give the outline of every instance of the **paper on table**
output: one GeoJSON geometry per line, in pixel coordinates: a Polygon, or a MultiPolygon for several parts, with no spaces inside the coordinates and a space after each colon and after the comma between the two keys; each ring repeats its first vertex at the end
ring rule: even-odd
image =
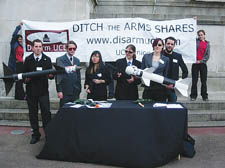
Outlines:
{"type": "Polygon", "coordinates": [[[113,103],[100,103],[99,102],[98,107],[94,106],[85,105],[89,108],[110,108],[112,104],[113,103]]]}
{"type": "Polygon", "coordinates": [[[79,108],[83,106],[85,106],[80,104],[76,104],[69,107],[74,108],[79,108]]]}
{"type": "Polygon", "coordinates": [[[166,107],[168,105],[164,103],[155,103],[154,102],[153,107],[166,107]]]}
{"type": "Polygon", "coordinates": [[[167,104],[167,108],[184,108],[179,104],[167,104]]]}

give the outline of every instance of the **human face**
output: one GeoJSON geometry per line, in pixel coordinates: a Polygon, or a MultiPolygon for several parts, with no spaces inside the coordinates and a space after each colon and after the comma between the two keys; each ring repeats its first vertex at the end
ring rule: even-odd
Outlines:
{"type": "Polygon", "coordinates": [[[67,52],[69,56],[73,56],[74,55],[76,50],[76,46],[73,44],[69,44],[67,50],[67,52]]]}
{"type": "Polygon", "coordinates": [[[163,45],[161,40],[160,39],[155,47],[154,45],[154,51],[157,52],[161,52],[164,46],[163,45]]]}
{"type": "Polygon", "coordinates": [[[205,40],[205,36],[203,32],[199,32],[198,35],[198,37],[200,41],[204,41],[205,40]]]}
{"type": "Polygon", "coordinates": [[[40,56],[43,50],[43,47],[41,42],[35,42],[33,48],[33,52],[34,52],[36,56],[40,56]]]}
{"type": "Polygon", "coordinates": [[[126,47],[125,53],[128,60],[131,60],[133,57],[135,53],[129,46],[127,49],[126,47]]]}
{"type": "Polygon", "coordinates": [[[99,63],[100,58],[99,54],[96,54],[92,56],[92,60],[93,64],[95,64],[99,63]]]}
{"type": "Polygon", "coordinates": [[[173,51],[175,44],[175,42],[173,40],[169,39],[168,39],[165,45],[166,46],[166,50],[169,54],[170,53],[173,51]]]}
{"type": "Polygon", "coordinates": [[[22,37],[18,37],[18,42],[21,46],[23,41],[22,37]]]}

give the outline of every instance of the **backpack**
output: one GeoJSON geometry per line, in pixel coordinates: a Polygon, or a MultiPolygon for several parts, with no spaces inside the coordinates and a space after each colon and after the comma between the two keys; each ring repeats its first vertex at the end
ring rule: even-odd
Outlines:
{"type": "Polygon", "coordinates": [[[181,154],[181,155],[185,157],[192,158],[194,157],[196,152],[194,147],[195,143],[195,141],[188,133],[187,135],[183,142],[183,150],[181,154]]]}

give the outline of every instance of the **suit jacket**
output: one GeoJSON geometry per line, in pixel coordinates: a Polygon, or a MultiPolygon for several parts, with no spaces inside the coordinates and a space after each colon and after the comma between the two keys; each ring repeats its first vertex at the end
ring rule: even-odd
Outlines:
{"type": "MultiPolygon", "coordinates": [[[[31,78],[31,80],[30,81],[26,83],[26,91],[27,95],[34,96],[42,96],[48,93],[48,76],[44,75],[46,76],[35,77],[31,78]]],[[[42,53],[42,59],[37,62],[34,58],[34,54],[32,54],[27,57],[26,58],[24,64],[24,72],[30,72],[37,71],[37,67],[41,67],[43,69],[41,70],[52,69],[52,65],[51,60],[49,57],[42,53]]]]}
{"type": "Polygon", "coordinates": [[[182,58],[182,55],[178,53],[174,52],[171,53],[173,54],[167,54],[164,50],[163,54],[167,57],[168,57],[170,61],[170,65],[169,69],[168,78],[175,80],[178,80],[179,78],[179,67],[181,67],[182,73],[182,79],[187,78],[188,76],[188,71],[187,67],[182,58]]]}
{"type": "MultiPolygon", "coordinates": [[[[161,59],[160,57],[159,65],[157,69],[155,69],[154,73],[162,76],[166,77],[168,76],[169,64],[169,58],[168,58],[162,54],[161,55],[161,59]]],[[[152,67],[152,61],[153,53],[149,53],[151,54],[145,54],[142,59],[141,69],[149,68],[152,67]]],[[[159,85],[155,82],[151,81],[150,84],[150,86],[157,85],[159,85]]]]}
{"type": "Polygon", "coordinates": [[[103,65],[100,66],[100,67],[95,70],[97,71],[92,74],[91,74],[89,69],[90,68],[86,69],[85,76],[85,81],[84,85],[89,85],[89,90],[90,88],[91,93],[87,94],[87,99],[100,100],[107,100],[107,85],[111,82],[111,78],[109,70],[103,65]],[[105,80],[105,83],[95,84],[92,80],[94,79],[105,80]]]}
{"type": "MultiPolygon", "coordinates": [[[[128,83],[127,80],[131,78],[131,76],[126,74],[125,71],[125,70],[127,66],[127,62],[126,58],[122,58],[117,60],[115,65],[116,65],[118,71],[113,74],[113,78],[118,81],[117,82],[115,92],[115,98],[118,100],[135,100],[139,98],[138,93],[138,87],[137,87],[141,82],[141,80],[140,79],[135,77],[135,81],[131,83],[128,83]],[[117,72],[121,72],[122,74],[119,79],[117,76],[117,72]]],[[[135,59],[133,59],[132,65],[134,65],[139,68],[141,68],[141,62],[135,59]]]]}
{"type": "MultiPolygon", "coordinates": [[[[57,92],[63,92],[63,95],[67,96],[72,95],[78,95],[78,98],[81,91],[81,79],[80,70],[76,70],[76,72],[71,73],[57,74],[56,77],[56,88],[57,92]]],[[[57,58],[56,61],[56,65],[59,66],[64,67],[68,66],[72,66],[71,62],[70,61],[67,56],[67,54],[66,54],[62,56],[57,58]]],[[[80,61],[78,58],[74,57],[73,58],[73,65],[81,66],[80,65],[80,61]]]]}

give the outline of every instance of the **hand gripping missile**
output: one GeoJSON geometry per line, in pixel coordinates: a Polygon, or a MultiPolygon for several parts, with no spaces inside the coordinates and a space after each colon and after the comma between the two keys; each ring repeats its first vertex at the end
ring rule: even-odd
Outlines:
{"type": "Polygon", "coordinates": [[[147,68],[143,70],[139,69],[135,66],[127,66],[125,72],[129,75],[133,75],[139,77],[141,77],[142,81],[146,86],[150,86],[150,81],[153,81],[162,84],[162,85],[166,85],[173,84],[174,88],[182,95],[186,97],[188,97],[188,90],[190,81],[188,78],[184,79],[181,79],[177,81],[167,78],[157,74],[153,73],[155,69],[153,68],[147,68]]]}
{"type": "Polygon", "coordinates": [[[39,71],[28,72],[24,73],[14,74],[13,73],[3,62],[3,66],[4,76],[2,77],[0,77],[1,80],[2,78],[5,84],[6,96],[9,93],[12,87],[14,82],[20,80],[27,78],[30,78],[42,76],[50,74],[68,73],[72,73],[79,69],[81,69],[81,67],[77,66],[76,65],[72,66],[65,67],[65,68],[54,65],[55,69],[50,69],[39,71]]]}

